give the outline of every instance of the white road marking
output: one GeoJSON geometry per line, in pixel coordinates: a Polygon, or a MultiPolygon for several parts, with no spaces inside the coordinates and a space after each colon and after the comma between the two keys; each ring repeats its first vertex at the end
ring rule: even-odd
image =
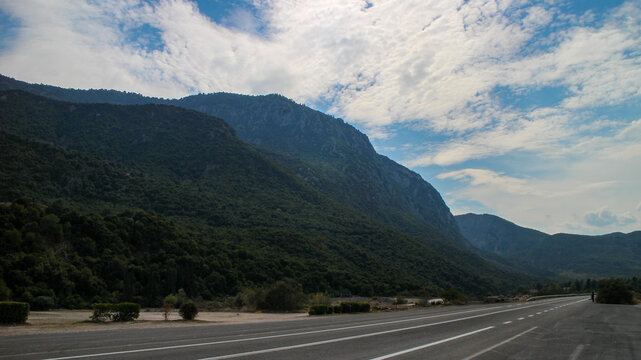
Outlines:
{"type": "Polygon", "coordinates": [[[518,320],[521,321],[519,320],[524,320],[524,318],[522,317],[517,319],[518,320]]]}
{"type": "Polygon", "coordinates": [[[383,360],[402,355],[412,352],[430,347],[461,338],[494,328],[494,326],[484,328],[458,335],[453,337],[448,338],[433,342],[423,345],[401,351],[371,359],[372,360],[383,360]]]}
{"type": "Polygon", "coordinates": [[[585,345],[581,344],[577,346],[571,355],[570,354],[569,360],[577,360],[582,352],[584,348],[584,346],[585,345]]]}
{"type": "Polygon", "coordinates": [[[509,324],[513,322],[511,321],[507,321],[503,322],[503,324],[509,324]]]}
{"type": "Polygon", "coordinates": [[[542,313],[540,312],[535,313],[538,315],[539,315],[542,313]]]}
{"type": "Polygon", "coordinates": [[[528,315],[528,317],[533,317],[535,315],[528,315]]]}
{"type": "MultiPolygon", "coordinates": [[[[474,354],[463,359],[461,360],[470,360],[481,355],[486,353],[515,339],[527,333],[532,331],[538,327],[534,327],[530,329],[516,335],[512,337],[494,345],[478,352],[474,354]]],[[[575,360],[577,359],[573,359],[571,360],[575,360]]]]}
{"type": "MultiPolygon", "coordinates": [[[[339,331],[385,325],[424,320],[452,315],[457,315],[466,313],[497,309],[502,307],[494,307],[487,309],[478,309],[428,316],[417,318],[406,319],[377,323],[351,326],[339,328],[334,328],[285,334],[264,336],[249,338],[216,341],[212,342],[166,346],[162,347],[120,351],[101,353],[82,355],[43,359],[46,360],[58,360],[73,359],[117,355],[153,351],[186,348],[191,347],[206,346],[231,343],[279,338],[285,337],[305,335],[339,331]]],[[[487,313],[490,315],[495,313],[487,313]]]]}
{"type": "MultiPolygon", "coordinates": [[[[352,326],[340,328],[335,328],[294,333],[247,338],[241,339],[225,340],[210,342],[167,346],[161,347],[119,351],[89,354],[43,359],[46,360],[58,360],[75,359],[117,355],[176,349],[232,343],[279,338],[294,336],[313,334],[346,330],[406,322],[423,320],[440,317],[480,311],[497,309],[502,307],[494,307],[489,309],[479,309],[429,316],[418,318],[406,319],[377,323],[352,326]]],[[[471,316],[439,322],[400,329],[392,330],[385,332],[366,334],[360,336],[372,336],[385,333],[438,325],[492,315],[500,313],[515,311],[532,307],[539,306],[540,304],[534,305],[522,306],[509,309],[471,316]]],[[[574,304],[585,300],[581,300],[569,304],[574,304]]]]}

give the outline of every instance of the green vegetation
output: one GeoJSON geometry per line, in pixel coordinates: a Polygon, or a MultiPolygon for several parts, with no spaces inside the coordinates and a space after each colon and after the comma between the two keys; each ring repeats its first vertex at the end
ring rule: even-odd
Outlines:
{"type": "Polygon", "coordinates": [[[302,287],[299,283],[292,279],[282,279],[261,290],[261,294],[257,303],[257,308],[262,310],[279,311],[293,311],[301,309],[303,306],[305,298],[302,287]]]}
{"type": "Polygon", "coordinates": [[[597,302],[608,304],[635,304],[634,298],[634,294],[631,288],[625,284],[621,279],[605,279],[598,282],[598,291],[597,302]]]}
{"type": "Polygon", "coordinates": [[[28,317],[30,311],[30,307],[28,303],[21,302],[5,301],[0,301],[0,324],[20,324],[25,323],[28,317]]]}
{"type": "Polygon", "coordinates": [[[311,305],[309,309],[309,315],[328,315],[333,313],[337,314],[344,313],[342,314],[354,313],[369,312],[371,307],[369,303],[365,302],[344,302],[340,304],[335,306],[323,304],[319,304],[311,305]]]}
{"type": "Polygon", "coordinates": [[[181,305],[179,311],[180,316],[185,320],[194,320],[198,313],[198,308],[195,303],[191,302],[186,302],[181,305]]]}
{"type": "Polygon", "coordinates": [[[451,289],[444,290],[441,292],[441,296],[446,302],[459,305],[464,304],[467,302],[468,298],[467,296],[458,290],[454,288],[449,288],[451,289]]]}
{"type": "Polygon", "coordinates": [[[399,232],[350,209],[314,190],[289,172],[245,145],[223,121],[195,112],[167,106],[123,106],[63,103],[13,91],[0,95],[0,236],[0,299],[13,299],[49,307],[88,308],[90,303],[132,301],[147,306],[162,306],[166,294],[177,294],[177,304],[188,299],[212,300],[216,297],[239,294],[237,301],[245,306],[278,310],[296,307],[278,305],[277,289],[267,287],[289,277],[300,284],[303,293],[323,292],[385,295],[416,291],[428,285],[444,288],[455,286],[471,294],[493,292],[521,281],[522,277],[492,268],[461,250],[436,246],[399,232]]]}
{"type": "MultiPolygon", "coordinates": [[[[456,217],[463,235],[476,247],[484,251],[503,257],[522,271],[535,275],[568,279],[579,278],[598,278],[616,276],[633,276],[641,274],[641,230],[627,234],[617,233],[598,236],[563,234],[550,235],[534,230],[521,227],[493,215],[485,215],[465,214],[456,217]],[[540,269],[545,269],[551,273],[547,274],[540,269]]],[[[480,254],[491,260],[485,253],[480,254]]]]}
{"type": "Polygon", "coordinates": [[[323,315],[332,314],[333,312],[333,306],[325,304],[314,304],[316,305],[311,305],[309,309],[309,315],[323,315]]]}
{"type": "Polygon", "coordinates": [[[116,304],[108,303],[92,303],[93,313],[90,320],[101,322],[109,320],[121,322],[133,321],[139,317],[140,305],[136,303],[125,302],[116,304]]]}

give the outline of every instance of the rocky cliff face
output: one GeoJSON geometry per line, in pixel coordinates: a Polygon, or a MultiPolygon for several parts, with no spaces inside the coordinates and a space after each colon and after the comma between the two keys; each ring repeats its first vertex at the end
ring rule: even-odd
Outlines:
{"type": "Polygon", "coordinates": [[[173,101],[172,104],[196,110],[225,119],[237,132],[242,139],[259,147],[274,150],[281,153],[276,159],[309,183],[338,200],[377,219],[417,236],[421,236],[435,229],[460,243],[465,243],[458,231],[457,223],[438,192],[417,174],[393,161],[376,153],[367,136],[343,121],[314,110],[277,95],[251,96],[218,93],[192,96],[173,101]]]}

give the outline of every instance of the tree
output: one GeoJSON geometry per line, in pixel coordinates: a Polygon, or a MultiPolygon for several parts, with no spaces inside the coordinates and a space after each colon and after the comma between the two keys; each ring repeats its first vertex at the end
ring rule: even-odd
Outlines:
{"type": "Polygon", "coordinates": [[[182,304],[179,310],[179,313],[181,317],[185,320],[193,320],[199,312],[197,307],[193,302],[189,301],[182,304]]]}
{"type": "Polygon", "coordinates": [[[301,285],[293,279],[284,279],[274,283],[266,288],[263,295],[263,298],[259,300],[258,307],[261,309],[279,311],[292,311],[302,308],[305,297],[301,285]]]}
{"type": "Polygon", "coordinates": [[[632,291],[626,287],[626,286],[621,280],[615,279],[607,279],[598,281],[598,291],[597,302],[609,304],[634,304],[634,295],[632,291]]]}

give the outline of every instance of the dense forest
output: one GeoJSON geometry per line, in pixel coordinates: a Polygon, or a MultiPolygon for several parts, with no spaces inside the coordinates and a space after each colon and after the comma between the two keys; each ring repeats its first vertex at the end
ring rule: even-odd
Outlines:
{"type": "MultiPolygon", "coordinates": [[[[0,274],[0,298],[36,302],[54,301],[59,306],[76,307],[97,301],[135,301],[145,305],[159,305],[163,297],[182,288],[189,297],[209,299],[219,296],[233,295],[245,287],[256,287],[288,277],[300,283],[306,292],[350,293],[364,295],[392,295],[404,292],[456,287],[469,294],[494,293],[532,279],[494,268],[454,246],[444,252],[422,240],[409,236],[334,201],[242,142],[224,121],[196,112],[163,105],[121,106],[101,104],[73,104],[55,101],[17,91],[0,93],[0,199],[3,203],[0,233],[4,244],[0,274]]],[[[433,243],[446,244],[444,237],[433,243]]]]}

